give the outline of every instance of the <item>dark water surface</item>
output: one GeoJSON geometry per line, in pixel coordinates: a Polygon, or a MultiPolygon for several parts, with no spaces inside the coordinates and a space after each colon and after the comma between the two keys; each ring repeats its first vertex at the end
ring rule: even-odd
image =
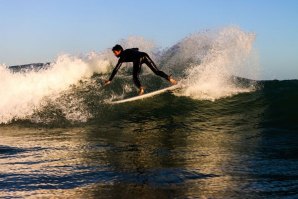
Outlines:
{"type": "Polygon", "coordinates": [[[40,127],[36,125],[17,123],[0,126],[0,198],[20,198],[24,197],[39,198],[298,198],[298,130],[297,81],[291,82],[265,82],[261,89],[252,93],[241,94],[213,102],[194,100],[184,97],[178,97],[167,93],[147,100],[126,105],[107,107],[101,115],[86,123],[74,126],[58,127],[40,127]]]}

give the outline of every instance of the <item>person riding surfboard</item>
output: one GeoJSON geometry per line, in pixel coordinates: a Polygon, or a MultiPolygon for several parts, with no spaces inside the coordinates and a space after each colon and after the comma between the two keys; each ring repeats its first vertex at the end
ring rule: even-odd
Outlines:
{"type": "Polygon", "coordinates": [[[118,62],[112,72],[109,79],[105,81],[105,86],[111,83],[111,82],[119,69],[124,62],[133,62],[133,79],[134,83],[139,90],[139,95],[142,95],[144,92],[144,88],[141,84],[140,80],[139,79],[139,75],[141,71],[141,67],[144,62],[156,75],[157,75],[167,80],[173,85],[177,84],[177,80],[173,79],[171,75],[168,75],[162,71],[158,69],[156,65],[147,53],[139,51],[138,48],[133,48],[124,50],[121,45],[117,44],[112,49],[113,52],[116,57],[119,58],[118,62]]]}

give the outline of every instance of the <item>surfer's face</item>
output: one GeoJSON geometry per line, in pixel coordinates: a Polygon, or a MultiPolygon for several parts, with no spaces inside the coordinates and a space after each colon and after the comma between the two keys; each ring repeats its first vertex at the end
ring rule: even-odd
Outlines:
{"type": "Polygon", "coordinates": [[[116,57],[120,57],[119,56],[121,52],[121,50],[117,51],[118,50],[114,50],[113,52],[116,57]]]}

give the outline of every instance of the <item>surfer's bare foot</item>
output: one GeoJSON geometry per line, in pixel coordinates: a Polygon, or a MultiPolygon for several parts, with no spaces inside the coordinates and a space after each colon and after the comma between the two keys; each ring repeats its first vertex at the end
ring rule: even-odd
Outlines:
{"type": "Polygon", "coordinates": [[[172,78],[172,76],[169,77],[169,81],[172,85],[176,85],[177,83],[177,81],[176,80],[172,78]]]}
{"type": "Polygon", "coordinates": [[[139,95],[143,95],[144,93],[144,88],[142,86],[139,90],[139,95]]]}
{"type": "Polygon", "coordinates": [[[105,86],[109,85],[111,82],[110,80],[105,80],[104,85],[105,86]]]}

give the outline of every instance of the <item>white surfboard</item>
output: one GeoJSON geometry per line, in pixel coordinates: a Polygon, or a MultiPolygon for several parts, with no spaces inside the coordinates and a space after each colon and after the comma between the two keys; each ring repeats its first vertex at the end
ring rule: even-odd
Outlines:
{"type": "Polygon", "coordinates": [[[180,85],[176,84],[178,85],[172,85],[174,86],[167,87],[163,89],[152,92],[138,96],[133,97],[126,99],[115,101],[108,102],[111,104],[119,104],[133,101],[140,100],[147,98],[152,97],[159,94],[164,93],[164,92],[176,89],[180,87],[180,85]]]}

